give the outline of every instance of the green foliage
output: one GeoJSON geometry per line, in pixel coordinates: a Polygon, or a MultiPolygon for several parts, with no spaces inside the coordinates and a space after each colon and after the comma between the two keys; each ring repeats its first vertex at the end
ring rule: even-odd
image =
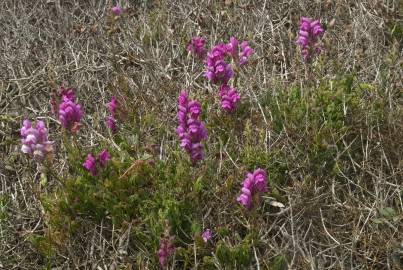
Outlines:
{"type": "Polygon", "coordinates": [[[275,257],[272,262],[272,267],[269,269],[276,270],[287,270],[287,263],[286,259],[283,255],[279,255],[275,257]]]}
{"type": "Polygon", "coordinates": [[[243,266],[247,266],[251,260],[251,244],[247,239],[237,245],[231,246],[226,243],[222,241],[217,243],[216,247],[215,254],[219,261],[221,265],[235,269],[238,269],[243,266]]]}
{"type": "MultiPolygon", "coordinates": [[[[245,214],[245,221],[253,225],[240,227],[234,234],[234,227],[227,224],[218,225],[214,228],[215,238],[214,242],[205,243],[200,236],[205,226],[204,216],[207,204],[214,216],[220,214],[219,201],[231,201],[230,206],[224,210],[229,212],[236,208],[235,199],[245,172],[260,168],[268,171],[270,196],[286,204],[286,198],[282,187],[294,184],[290,181],[290,171],[304,170],[304,182],[307,193],[314,182],[339,173],[343,168],[340,152],[345,146],[343,140],[353,140],[365,114],[371,116],[364,121],[384,119],[384,105],[380,102],[366,102],[366,93],[377,94],[377,90],[370,84],[356,83],[352,75],[321,82],[315,87],[302,88],[295,86],[269,93],[260,100],[263,112],[269,120],[266,126],[261,111],[244,109],[232,115],[225,114],[203,113],[210,135],[207,157],[198,167],[192,167],[187,157],[176,147],[168,149],[169,160],[155,161],[154,145],[170,131],[158,122],[157,116],[149,113],[136,120],[130,133],[116,136],[115,141],[118,145],[119,151],[109,147],[112,158],[107,167],[101,170],[95,178],[82,168],[86,151],[73,139],[65,139],[65,147],[68,153],[70,178],[62,180],[63,185],[57,192],[41,197],[45,209],[48,228],[46,236],[32,238],[33,245],[49,258],[54,255],[54,249],[62,250],[65,240],[73,237],[89,225],[107,221],[117,229],[126,229],[129,223],[132,229],[130,239],[139,249],[136,259],[139,263],[151,259],[156,265],[159,261],[156,255],[161,237],[167,232],[175,238],[175,267],[192,269],[195,258],[204,269],[214,269],[219,265],[228,269],[243,269],[253,263],[252,250],[264,248],[258,245],[260,214],[275,207],[268,205],[245,214]],[[268,139],[268,132],[278,134],[278,142],[274,143],[268,139]],[[292,149],[285,148],[281,140],[292,140],[292,149]],[[236,169],[234,160],[243,166],[241,170],[236,169]],[[220,165],[216,162],[220,156],[220,165]]],[[[374,223],[395,222],[396,216],[388,208],[379,210],[380,216],[374,223]]],[[[273,270],[287,269],[286,257],[278,255],[271,261],[273,270]]],[[[104,148],[100,147],[92,153],[98,153],[104,148]]]]}

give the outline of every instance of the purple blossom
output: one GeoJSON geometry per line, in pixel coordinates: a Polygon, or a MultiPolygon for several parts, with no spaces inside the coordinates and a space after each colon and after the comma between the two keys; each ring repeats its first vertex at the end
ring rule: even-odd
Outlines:
{"type": "Polygon", "coordinates": [[[321,46],[319,42],[319,38],[324,34],[324,30],[321,25],[319,20],[313,20],[310,18],[305,17],[301,17],[299,34],[298,36],[297,43],[301,48],[301,52],[305,61],[309,61],[314,53],[318,55],[321,51],[321,46]]]}
{"type": "Polygon", "coordinates": [[[239,54],[238,56],[239,46],[239,42],[235,37],[231,37],[230,40],[230,41],[227,45],[226,43],[226,48],[227,54],[231,55],[234,59],[236,61],[238,60],[239,54]]]}
{"type": "Polygon", "coordinates": [[[207,49],[205,47],[205,39],[201,37],[193,37],[191,41],[189,43],[187,47],[187,50],[195,55],[200,58],[204,58],[205,57],[207,53],[207,49]]]}
{"type": "Polygon", "coordinates": [[[240,58],[239,62],[240,66],[242,66],[248,63],[248,59],[253,55],[254,51],[250,46],[249,46],[247,41],[243,41],[241,44],[241,51],[239,57],[240,58]]]}
{"type": "Polygon", "coordinates": [[[178,112],[177,116],[179,124],[177,130],[176,130],[181,142],[181,146],[190,156],[193,166],[200,160],[204,158],[204,149],[201,143],[202,141],[207,139],[208,135],[204,123],[197,119],[201,112],[201,104],[197,101],[189,101],[187,92],[183,90],[180,94],[178,101],[178,112]]]}
{"type": "Polygon", "coordinates": [[[232,69],[231,65],[225,62],[225,57],[228,50],[226,44],[220,43],[214,47],[207,55],[207,59],[205,63],[206,69],[205,73],[205,77],[213,83],[216,84],[226,84],[233,77],[234,73],[232,69]]]}
{"type": "Polygon", "coordinates": [[[256,194],[261,193],[267,192],[268,188],[267,187],[267,175],[265,171],[261,169],[257,169],[252,173],[247,173],[247,176],[242,184],[241,194],[242,195],[238,196],[237,201],[244,206],[249,210],[253,207],[253,198],[256,194]]]}
{"type": "Polygon", "coordinates": [[[228,84],[222,84],[220,88],[221,104],[221,108],[226,111],[230,112],[234,110],[236,107],[240,99],[240,95],[237,92],[235,88],[231,88],[228,84]]]}
{"type": "Polygon", "coordinates": [[[52,150],[52,142],[48,140],[48,132],[43,121],[38,121],[33,128],[32,122],[27,119],[23,121],[23,125],[20,131],[22,139],[21,140],[22,144],[21,151],[31,156],[38,161],[42,161],[52,150]]]}
{"type": "Polygon", "coordinates": [[[99,163],[102,167],[106,167],[107,164],[110,159],[110,155],[109,153],[106,149],[104,150],[98,155],[98,159],[97,159],[99,163]]]}
{"type": "Polygon", "coordinates": [[[76,97],[75,95],[75,91],[74,88],[66,88],[63,86],[61,86],[59,90],[59,96],[61,97],[65,96],[69,99],[74,101],[76,97]]]}
{"type": "Polygon", "coordinates": [[[118,6],[113,6],[111,10],[113,14],[117,16],[121,15],[122,11],[123,12],[122,8],[118,6]]]}
{"type": "Polygon", "coordinates": [[[84,163],[83,164],[84,168],[91,173],[92,176],[96,176],[98,172],[98,165],[102,167],[106,167],[108,162],[110,159],[111,158],[109,152],[105,149],[98,154],[97,158],[94,157],[91,153],[87,155],[87,157],[84,163]]]}
{"type": "Polygon", "coordinates": [[[118,104],[117,100],[115,96],[114,95],[111,99],[111,100],[108,104],[107,102],[108,111],[112,114],[110,115],[115,116],[117,110],[118,104]]]}
{"type": "Polygon", "coordinates": [[[174,244],[173,246],[172,239],[170,238],[162,238],[160,241],[160,247],[158,251],[159,262],[162,267],[165,267],[167,263],[168,258],[174,253],[175,249],[174,244]]]}
{"type": "Polygon", "coordinates": [[[88,154],[86,159],[83,165],[86,170],[90,172],[92,176],[96,176],[97,174],[97,167],[96,160],[92,154],[88,154]]]}
{"type": "Polygon", "coordinates": [[[202,233],[202,235],[203,240],[206,244],[212,237],[212,233],[210,229],[208,229],[206,230],[202,233]]]}
{"type": "Polygon", "coordinates": [[[117,111],[118,103],[118,102],[115,96],[114,95],[111,99],[111,100],[108,104],[107,102],[108,111],[109,111],[111,115],[107,117],[106,122],[107,127],[111,130],[113,134],[117,132],[117,126],[115,116],[117,111]]]}
{"type": "Polygon", "coordinates": [[[80,126],[80,122],[83,116],[83,112],[81,111],[81,107],[80,105],[75,103],[74,98],[75,97],[64,95],[62,97],[62,103],[59,104],[59,120],[64,128],[74,133],[78,130],[80,126]]]}
{"type": "Polygon", "coordinates": [[[234,60],[237,65],[241,66],[245,65],[248,61],[249,58],[253,55],[254,51],[250,46],[249,46],[247,41],[243,41],[239,47],[239,42],[235,37],[231,37],[229,42],[226,46],[227,54],[231,56],[234,60]]]}
{"type": "Polygon", "coordinates": [[[116,120],[113,116],[109,116],[108,118],[107,116],[106,123],[107,127],[111,130],[114,135],[117,131],[117,127],[116,120]]]}

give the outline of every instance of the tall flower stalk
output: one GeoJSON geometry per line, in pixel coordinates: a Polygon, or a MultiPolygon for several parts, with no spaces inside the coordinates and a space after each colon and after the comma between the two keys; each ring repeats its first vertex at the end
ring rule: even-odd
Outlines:
{"type": "Polygon", "coordinates": [[[194,166],[196,163],[204,158],[204,150],[202,142],[208,138],[207,131],[203,122],[199,120],[199,118],[201,111],[201,106],[198,101],[190,100],[188,99],[188,95],[186,91],[182,90],[178,99],[178,112],[177,116],[179,125],[178,124],[177,133],[181,142],[181,146],[190,156],[191,161],[194,166]]]}

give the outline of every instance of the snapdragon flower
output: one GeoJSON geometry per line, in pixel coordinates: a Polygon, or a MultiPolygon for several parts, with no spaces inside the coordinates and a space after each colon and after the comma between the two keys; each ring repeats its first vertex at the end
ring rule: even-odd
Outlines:
{"type": "Polygon", "coordinates": [[[80,126],[80,122],[83,116],[83,113],[79,104],[75,103],[75,95],[73,90],[69,89],[67,93],[62,96],[62,101],[59,105],[59,120],[64,128],[74,133],[78,130],[80,126]]]}
{"type": "Polygon", "coordinates": [[[222,84],[220,88],[221,104],[221,108],[224,110],[229,112],[234,110],[238,104],[238,103],[240,99],[240,95],[238,93],[235,88],[231,88],[228,84],[222,84]]]}
{"type": "Polygon", "coordinates": [[[200,143],[208,138],[207,131],[203,122],[197,119],[201,112],[201,104],[197,101],[189,101],[187,92],[183,90],[180,94],[178,101],[178,112],[177,116],[179,124],[177,129],[177,133],[181,141],[181,146],[190,156],[191,161],[194,166],[199,160],[204,159],[204,152],[203,145],[200,143]]]}
{"type": "Polygon", "coordinates": [[[109,111],[111,115],[107,117],[106,122],[107,127],[111,130],[113,134],[117,132],[117,126],[115,117],[117,110],[118,106],[118,102],[115,96],[114,95],[111,99],[111,101],[107,104],[108,110],[109,111]]]}
{"type": "Polygon", "coordinates": [[[75,91],[74,88],[66,88],[62,85],[59,90],[59,96],[61,97],[65,96],[69,99],[74,101],[76,97],[75,95],[75,91]]]}
{"type": "Polygon", "coordinates": [[[227,54],[231,56],[237,65],[241,66],[245,65],[248,61],[249,58],[253,55],[254,51],[249,45],[247,41],[243,41],[239,47],[239,42],[235,37],[231,37],[229,42],[226,46],[227,54]]]}
{"type": "Polygon", "coordinates": [[[86,170],[90,172],[92,176],[96,176],[97,174],[97,167],[96,160],[92,154],[88,154],[86,159],[83,165],[86,170]]]}
{"type": "Polygon", "coordinates": [[[162,267],[165,267],[167,263],[168,258],[174,254],[175,248],[172,242],[172,238],[168,237],[165,237],[160,240],[160,247],[157,254],[159,258],[159,262],[162,267]]]}
{"type": "Polygon", "coordinates": [[[299,34],[298,36],[297,43],[301,48],[301,52],[305,61],[310,61],[314,53],[320,54],[322,48],[319,42],[319,38],[324,35],[324,30],[321,25],[319,20],[314,20],[310,18],[305,17],[301,17],[299,34]]]}
{"type": "Polygon", "coordinates": [[[239,62],[240,66],[242,66],[248,63],[248,59],[254,54],[254,50],[250,47],[247,41],[243,41],[241,44],[241,51],[239,55],[239,62]]]}
{"type": "Polygon", "coordinates": [[[247,173],[247,178],[243,181],[242,185],[241,194],[242,195],[238,196],[237,201],[244,206],[249,210],[253,207],[253,197],[257,194],[267,192],[268,188],[267,187],[267,175],[265,171],[261,169],[257,169],[252,173],[247,173]]]}
{"type": "Polygon", "coordinates": [[[22,145],[21,150],[22,152],[31,156],[38,161],[42,161],[48,154],[52,152],[52,142],[48,140],[48,132],[43,121],[38,121],[34,127],[32,124],[32,122],[27,119],[23,121],[23,125],[20,131],[21,137],[22,137],[21,141],[22,145]]]}
{"type": "Polygon", "coordinates": [[[104,150],[99,153],[96,159],[91,153],[87,155],[87,157],[84,163],[83,162],[83,167],[88,171],[90,172],[92,176],[96,176],[98,173],[98,165],[100,165],[102,167],[106,167],[108,162],[110,159],[110,155],[108,151],[106,150],[104,150]]]}
{"type": "Polygon", "coordinates": [[[113,6],[111,10],[113,14],[117,16],[121,15],[123,11],[122,8],[117,5],[115,6],[113,6]]]}
{"type": "Polygon", "coordinates": [[[205,39],[201,37],[193,37],[189,43],[187,47],[187,50],[198,57],[202,59],[206,56],[207,52],[207,50],[205,47],[205,39]]]}
{"type": "Polygon", "coordinates": [[[211,241],[212,235],[212,233],[210,229],[208,229],[206,230],[202,233],[202,235],[203,240],[206,244],[210,239],[211,241]]]}
{"type": "Polygon", "coordinates": [[[110,159],[110,155],[108,151],[106,149],[102,151],[98,156],[98,160],[99,164],[103,167],[106,167],[107,164],[110,159]]]}
{"type": "Polygon", "coordinates": [[[231,65],[225,62],[225,57],[227,53],[227,48],[225,44],[221,43],[212,48],[214,49],[207,53],[207,58],[205,63],[206,69],[205,73],[205,77],[213,83],[216,84],[226,84],[233,77],[234,73],[231,65]]]}
{"type": "Polygon", "coordinates": [[[115,116],[117,110],[118,104],[118,102],[115,96],[114,95],[111,99],[111,100],[107,105],[108,109],[112,116],[115,116]]]}
{"type": "Polygon", "coordinates": [[[107,127],[111,130],[113,134],[117,132],[117,128],[116,119],[112,116],[108,116],[106,122],[107,127]]]}

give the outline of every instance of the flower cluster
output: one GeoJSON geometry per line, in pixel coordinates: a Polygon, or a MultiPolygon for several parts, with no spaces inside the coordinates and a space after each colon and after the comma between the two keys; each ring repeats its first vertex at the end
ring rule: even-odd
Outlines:
{"type": "Polygon", "coordinates": [[[240,95],[237,92],[235,88],[231,88],[229,85],[225,84],[222,84],[220,88],[221,104],[221,108],[226,111],[233,111],[236,107],[236,106],[240,99],[240,95]]]}
{"type": "Polygon", "coordinates": [[[32,122],[27,119],[23,121],[23,125],[20,131],[22,138],[21,143],[22,141],[22,146],[21,151],[31,156],[38,161],[42,161],[52,150],[52,142],[48,140],[48,134],[47,130],[43,121],[38,121],[34,127],[32,124],[32,122]]]}
{"type": "Polygon", "coordinates": [[[106,124],[108,128],[113,132],[111,133],[116,133],[117,131],[117,126],[115,116],[117,111],[118,103],[116,97],[113,96],[110,102],[107,104],[108,110],[109,111],[111,115],[107,117],[106,124]]]}
{"type": "Polygon", "coordinates": [[[205,77],[213,83],[216,84],[226,84],[233,77],[234,73],[231,65],[225,62],[225,57],[228,51],[226,44],[221,43],[212,48],[212,50],[207,54],[207,58],[205,62],[206,68],[205,77]]]}
{"type": "Polygon", "coordinates": [[[246,64],[247,64],[249,58],[253,55],[254,51],[249,45],[248,41],[243,41],[239,47],[239,42],[235,37],[231,37],[229,43],[225,45],[228,56],[229,55],[233,58],[236,64],[237,65],[242,66],[246,64]],[[241,50],[238,50],[240,46],[241,50]]]}
{"type": "Polygon", "coordinates": [[[201,37],[193,37],[191,41],[189,43],[187,47],[187,50],[191,53],[202,59],[206,56],[207,52],[206,48],[205,47],[205,39],[201,37]]]}
{"type": "Polygon", "coordinates": [[[211,241],[212,235],[212,233],[210,229],[205,230],[202,234],[202,238],[205,243],[207,243],[210,239],[211,241]]]}
{"type": "Polygon", "coordinates": [[[322,48],[318,40],[324,33],[324,30],[321,25],[319,20],[313,20],[310,18],[305,17],[301,17],[299,35],[298,34],[297,44],[301,46],[301,50],[304,60],[309,61],[314,53],[320,54],[322,48]]]}
{"type": "Polygon", "coordinates": [[[66,89],[62,87],[60,92],[61,96],[61,101],[62,101],[59,105],[59,110],[58,112],[59,116],[59,120],[64,128],[74,133],[80,128],[80,122],[83,116],[83,113],[80,105],[75,103],[75,94],[73,89],[66,89]]]}
{"type": "Polygon", "coordinates": [[[201,112],[201,104],[197,101],[189,101],[187,92],[183,90],[180,94],[178,101],[178,113],[177,115],[179,124],[177,129],[177,133],[181,141],[181,146],[184,150],[188,152],[193,165],[195,165],[199,160],[203,159],[204,155],[203,145],[201,144],[202,140],[206,140],[208,136],[204,123],[199,120],[198,119],[201,112]]]}
{"type": "Polygon", "coordinates": [[[121,15],[123,11],[121,7],[117,5],[115,6],[113,6],[111,10],[114,15],[117,16],[121,15]]]}
{"type": "Polygon", "coordinates": [[[91,173],[92,176],[96,176],[98,172],[98,164],[102,167],[106,167],[107,164],[110,159],[110,155],[108,151],[107,150],[104,150],[100,153],[99,153],[97,158],[95,158],[92,154],[88,154],[86,159],[84,163],[83,164],[84,168],[91,173]]]}
{"type": "Polygon", "coordinates": [[[248,63],[248,59],[253,55],[254,51],[249,45],[247,41],[243,41],[240,46],[241,46],[240,59],[240,66],[242,66],[248,63]]]}
{"type": "Polygon", "coordinates": [[[226,62],[227,57],[231,58],[237,67],[240,67],[248,63],[249,58],[253,55],[254,51],[249,45],[247,41],[243,41],[239,46],[239,42],[235,37],[231,37],[228,44],[220,43],[215,46],[208,52],[205,64],[206,68],[205,77],[213,83],[220,85],[221,106],[224,111],[233,111],[236,107],[240,99],[240,97],[235,88],[231,88],[228,84],[229,80],[234,77],[235,74],[231,65],[232,64],[226,62]]]}
{"type": "Polygon", "coordinates": [[[265,171],[261,169],[257,169],[252,173],[248,173],[246,178],[243,182],[242,185],[241,194],[237,199],[237,201],[248,209],[251,209],[253,206],[253,198],[255,194],[260,193],[267,192],[267,176],[265,171]]]}
{"type": "Polygon", "coordinates": [[[160,240],[160,247],[158,251],[159,262],[162,267],[165,267],[168,259],[174,252],[175,250],[175,248],[172,242],[172,238],[170,237],[165,237],[160,240]]]}

